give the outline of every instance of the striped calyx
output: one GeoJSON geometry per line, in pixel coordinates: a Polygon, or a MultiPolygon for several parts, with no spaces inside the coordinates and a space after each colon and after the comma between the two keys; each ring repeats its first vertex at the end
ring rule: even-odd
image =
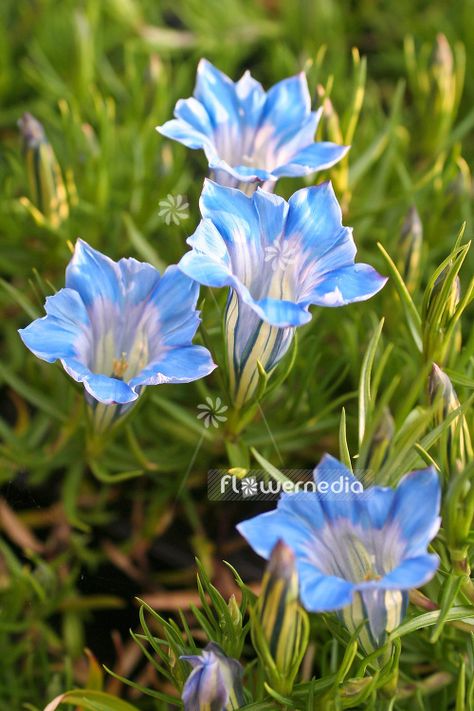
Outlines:
{"type": "Polygon", "coordinates": [[[295,564],[295,554],[283,541],[278,541],[273,550],[262,581],[262,589],[252,617],[252,639],[265,667],[270,685],[283,695],[291,693],[294,680],[308,643],[308,619],[298,600],[298,577],[295,564]]]}
{"type": "Polygon", "coordinates": [[[408,595],[407,591],[376,589],[371,589],[355,593],[351,604],[339,611],[338,617],[352,635],[358,629],[358,642],[360,647],[366,654],[370,654],[382,646],[386,638],[386,634],[397,628],[405,616],[408,602],[408,595]]]}
{"type": "Polygon", "coordinates": [[[294,327],[280,328],[258,318],[250,307],[242,301],[236,291],[230,290],[225,315],[226,348],[227,356],[227,368],[230,392],[234,405],[239,409],[256,397],[258,392],[262,373],[261,368],[265,371],[266,376],[270,376],[279,362],[287,352],[291,344],[295,331],[294,327]]]}

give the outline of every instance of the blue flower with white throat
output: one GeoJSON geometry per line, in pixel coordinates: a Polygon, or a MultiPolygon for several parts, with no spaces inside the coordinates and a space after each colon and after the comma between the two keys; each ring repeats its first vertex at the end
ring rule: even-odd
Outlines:
{"type": "Polygon", "coordinates": [[[240,407],[254,396],[259,380],[258,362],[267,374],[271,372],[289,349],[295,328],[311,321],[310,305],[336,307],[370,298],[382,288],[387,280],[366,264],[354,263],[356,249],[351,229],[342,225],[341,211],[331,184],[326,183],[297,191],[287,202],[282,198],[261,189],[249,196],[236,189],[225,187],[206,179],[200,201],[202,220],[194,234],[187,241],[193,249],[183,256],[178,266],[187,276],[206,286],[230,288],[225,317],[227,357],[231,396],[236,406],[240,407]]]}
{"type": "Polygon", "coordinates": [[[361,646],[368,653],[381,646],[389,632],[399,625],[405,613],[409,589],[424,585],[432,578],[439,564],[438,556],[427,553],[427,546],[437,533],[440,523],[440,483],[437,475],[432,468],[412,472],[402,479],[396,489],[374,486],[363,490],[360,482],[339,461],[326,454],[314,472],[315,490],[282,494],[276,509],[240,523],[237,528],[257,553],[267,559],[278,540],[284,541],[295,553],[300,585],[300,595],[303,606],[310,612],[339,611],[340,617],[351,633],[366,620],[359,634],[361,646]]]}
{"type": "Polygon", "coordinates": [[[59,360],[67,373],[84,386],[89,403],[97,410],[95,420],[100,427],[105,427],[131,407],[145,386],[166,383],[185,383],[206,376],[216,367],[206,349],[191,343],[201,319],[196,309],[199,286],[174,266],[168,267],[162,276],[154,267],[131,258],[115,262],[79,239],[66,272],[66,287],[46,299],[46,315],[19,332],[24,343],[36,356],[50,363],[59,360]]]}
{"type": "Polygon", "coordinates": [[[251,192],[259,183],[268,189],[282,176],[297,177],[306,175],[331,167],[346,154],[348,147],[328,142],[315,142],[314,137],[321,115],[321,109],[315,112],[311,111],[311,102],[305,73],[285,79],[274,85],[267,93],[247,70],[239,81],[235,82],[203,58],[198,65],[196,84],[193,97],[179,100],[174,110],[175,118],[156,128],[160,133],[179,142],[192,149],[203,149],[214,177],[220,184],[242,188],[251,192]]]}

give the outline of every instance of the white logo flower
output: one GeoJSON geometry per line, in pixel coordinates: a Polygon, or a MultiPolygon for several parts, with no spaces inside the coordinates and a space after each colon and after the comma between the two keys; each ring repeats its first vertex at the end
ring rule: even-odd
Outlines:
{"type": "Polygon", "coordinates": [[[168,194],[167,197],[159,202],[160,211],[159,212],[159,216],[163,217],[167,225],[170,225],[172,221],[174,224],[179,225],[180,221],[187,219],[189,215],[188,211],[189,205],[184,196],[168,194]]]}
{"type": "Polygon", "coordinates": [[[275,240],[273,244],[266,247],[264,261],[267,262],[271,262],[272,270],[275,271],[279,268],[283,271],[291,264],[295,262],[297,250],[296,247],[291,245],[287,240],[283,240],[281,235],[275,240]]]}
{"type": "Polygon", "coordinates": [[[257,481],[255,477],[245,477],[241,482],[241,492],[244,497],[253,496],[258,493],[258,486],[257,481]]]}
{"type": "Polygon", "coordinates": [[[198,419],[203,419],[204,425],[208,429],[211,425],[218,429],[220,423],[225,422],[228,418],[222,414],[228,410],[228,405],[223,405],[220,397],[216,397],[215,402],[213,400],[210,396],[208,396],[205,403],[200,404],[197,406],[200,411],[197,415],[198,419]]]}

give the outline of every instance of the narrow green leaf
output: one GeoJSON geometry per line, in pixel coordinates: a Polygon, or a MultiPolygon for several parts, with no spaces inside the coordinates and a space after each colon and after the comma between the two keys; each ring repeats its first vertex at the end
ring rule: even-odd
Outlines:
{"type": "Polygon", "coordinates": [[[383,256],[397,291],[404,310],[409,330],[415,345],[419,352],[422,353],[421,319],[416,307],[408,290],[395,264],[381,243],[376,243],[383,256]]]}
{"type": "MultiPolygon", "coordinates": [[[[390,640],[394,640],[416,631],[436,624],[440,616],[440,611],[436,611],[428,612],[406,622],[401,625],[389,635],[390,640]]],[[[474,618],[474,607],[470,606],[458,606],[451,609],[447,614],[445,618],[445,622],[468,619],[474,618]]]]}
{"type": "Polygon", "coordinates": [[[341,413],[340,425],[339,430],[339,454],[341,462],[347,467],[349,471],[353,471],[352,467],[352,463],[348,446],[347,442],[346,421],[346,417],[345,408],[342,408],[341,413]]]}
{"type": "Polygon", "coordinates": [[[275,467],[259,453],[256,449],[252,447],[251,450],[252,454],[265,471],[276,481],[284,485],[284,484],[293,486],[293,482],[288,478],[279,470],[275,467]]]}
{"type": "Polygon", "coordinates": [[[362,443],[366,426],[372,412],[371,381],[372,370],[378,345],[383,327],[384,319],[382,319],[371,338],[363,359],[361,370],[359,385],[359,444],[362,443]]]}

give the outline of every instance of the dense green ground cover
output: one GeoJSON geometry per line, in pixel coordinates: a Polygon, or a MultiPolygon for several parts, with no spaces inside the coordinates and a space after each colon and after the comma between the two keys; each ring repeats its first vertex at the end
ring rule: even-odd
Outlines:
{"type": "MultiPolygon", "coordinates": [[[[230,560],[246,583],[259,580],[262,568],[233,527],[265,505],[208,502],[206,484],[208,469],[269,463],[281,469],[312,468],[326,451],[372,469],[379,484],[395,484],[406,471],[435,462],[444,485],[444,527],[435,547],[442,560],[440,576],[424,590],[435,606],[411,605],[411,618],[441,606],[443,620],[403,637],[397,696],[389,701],[378,688],[394,681],[375,682],[357,709],[473,709],[474,649],[469,627],[458,629],[445,619],[463,616],[453,608],[474,605],[468,570],[472,534],[460,528],[470,479],[472,452],[459,435],[474,426],[470,397],[474,386],[474,333],[470,295],[474,253],[466,248],[472,233],[472,210],[474,2],[382,2],[249,0],[160,2],[149,0],[4,0],[0,5],[0,388],[0,651],[0,709],[42,709],[53,696],[76,686],[100,687],[100,671],[83,657],[84,646],[116,672],[158,693],[173,694],[128,635],[128,627],[139,630],[137,595],[165,615],[196,601],[194,555],[198,557],[226,599],[238,588],[222,560],[230,560]],[[353,225],[360,258],[391,278],[384,291],[368,302],[332,310],[315,309],[312,322],[299,331],[297,358],[285,382],[269,394],[237,442],[227,426],[205,428],[196,408],[208,397],[229,403],[219,371],[195,384],[149,388],[127,424],[108,439],[88,435],[82,390],[57,367],[39,361],[22,345],[16,330],[43,313],[43,297],[62,287],[71,245],[79,236],[112,257],[133,256],[161,268],[180,259],[199,218],[198,201],[206,168],[204,157],[158,135],[154,127],[171,117],[175,101],[192,93],[197,62],[203,55],[235,79],[248,67],[266,87],[304,68],[315,105],[325,105],[320,138],[353,144],[349,157],[329,172],[349,225],[353,225]],[[31,191],[16,120],[27,110],[42,122],[61,168],[68,197],[68,215],[57,224],[40,212],[31,191]],[[427,384],[433,361],[449,373],[464,411],[446,420],[459,404],[432,407],[427,384]],[[179,196],[189,205],[168,225],[160,201],[179,196]],[[422,222],[422,237],[402,225],[414,205],[422,222]],[[450,485],[461,461],[463,492],[450,485]],[[461,300],[452,297],[459,271],[461,300]],[[438,268],[449,256],[440,286],[438,268]],[[408,286],[404,288],[393,266],[397,265],[408,286]]],[[[307,657],[303,679],[320,678],[339,670],[347,644],[320,617],[313,623],[314,657],[307,657]]],[[[347,671],[322,691],[303,686],[291,703],[300,708],[348,708],[352,689],[341,684],[361,665],[346,656],[347,671]],[[326,701],[315,700],[330,687],[326,701]]],[[[202,288],[203,327],[198,336],[222,362],[221,316],[226,294],[202,288]]],[[[165,697],[144,696],[107,676],[104,688],[143,709],[167,709],[165,697]]],[[[258,709],[285,707],[275,700],[265,707],[262,678],[248,680],[258,709]]],[[[285,179],[278,185],[285,198],[310,181],[285,179]]],[[[79,707],[121,711],[119,705],[79,707]]]]}

